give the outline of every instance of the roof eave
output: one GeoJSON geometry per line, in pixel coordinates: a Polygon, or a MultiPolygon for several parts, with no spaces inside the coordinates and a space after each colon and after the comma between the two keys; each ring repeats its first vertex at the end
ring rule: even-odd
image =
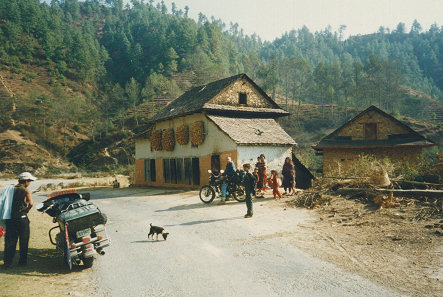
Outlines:
{"type": "Polygon", "coordinates": [[[347,145],[342,146],[338,145],[334,146],[313,146],[311,147],[315,150],[333,149],[352,149],[373,148],[402,148],[409,147],[407,148],[414,147],[429,147],[437,145],[438,144],[433,143],[431,144],[415,144],[407,145],[409,144],[393,145],[361,145],[357,146],[347,145]]]}
{"type": "Polygon", "coordinates": [[[235,141],[236,144],[242,146],[297,146],[297,143],[293,142],[294,143],[247,143],[237,142],[235,141]]]}
{"type": "Polygon", "coordinates": [[[148,123],[150,124],[154,124],[162,121],[171,120],[177,118],[186,116],[198,113],[200,113],[204,110],[202,108],[200,109],[188,112],[175,115],[167,117],[159,118],[161,119],[149,120],[148,123]]]}

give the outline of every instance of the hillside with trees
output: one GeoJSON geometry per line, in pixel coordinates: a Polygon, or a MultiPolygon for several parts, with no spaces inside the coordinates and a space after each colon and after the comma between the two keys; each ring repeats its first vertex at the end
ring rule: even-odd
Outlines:
{"type": "MultiPolygon", "coordinates": [[[[189,7],[178,8],[174,3],[170,9],[162,2],[132,0],[131,5],[124,6],[122,0],[54,0],[46,2],[35,0],[2,0],[0,4],[0,72],[2,79],[0,86],[11,91],[14,95],[2,109],[6,109],[0,118],[1,133],[12,128],[61,159],[70,158],[80,167],[97,160],[98,153],[104,158],[110,156],[120,164],[132,163],[131,139],[132,130],[142,126],[150,115],[191,87],[239,73],[246,73],[283,106],[294,114],[284,122],[293,135],[303,129],[303,133],[310,133],[298,111],[303,104],[331,105],[345,108],[344,116],[337,118],[334,124],[342,122],[348,118],[347,110],[363,109],[373,104],[399,117],[406,116],[440,125],[443,119],[443,28],[434,25],[426,32],[416,20],[409,30],[401,23],[393,30],[381,27],[377,33],[343,39],[344,26],[337,33],[328,29],[318,32],[311,32],[306,27],[286,33],[272,42],[263,42],[258,35],[247,36],[236,24],[227,25],[220,20],[200,14],[197,22],[188,17],[189,7]]],[[[328,108],[321,111],[318,127],[330,128],[330,113],[328,108]]]]}

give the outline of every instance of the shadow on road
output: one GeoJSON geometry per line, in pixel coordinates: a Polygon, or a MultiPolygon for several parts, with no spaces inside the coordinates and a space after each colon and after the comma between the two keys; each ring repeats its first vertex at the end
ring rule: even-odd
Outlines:
{"type": "MultiPolygon", "coordinates": [[[[166,209],[161,209],[154,211],[157,212],[175,211],[184,210],[197,209],[201,208],[216,207],[228,207],[233,205],[237,205],[238,201],[227,202],[226,204],[220,205],[217,201],[210,204],[205,204],[201,202],[192,204],[174,206],[166,209]]],[[[239,203],[243,203],[245,202],[241,202],[239,203]]]]}
{"type": "Polygon", "coordinates": [[[136,241],[132,241],[131,243],[155,243],[166,242],[166,240],[140,240],[136,241]]]}
{"type": "Polygon", "coordinates": [[[181,193],[185,192],[184,190],[178,189],[154,188],[127,188],[115,189],[108,187],[95,187],[91,188],[85,188],[77,189],[77,193],[84,193],[91,192],[91,200],[98,199],[110,199],[114,198],[137,197],[144,197],[164,195],[169,195],[181,193]]]}
{"type": "MultiPolygon", "coordinates": [[[[13,265],[7,269],[4,269],[3,265],[3,261],[1,261],[0,270],[0,274],[7,274],[44,277],[52,277],[56,274],[66,274],[71,273],[80,272],[84,269],[82,265],[73,265],[71,272],[65,267],[61,256],[57,253],[55,249],[40,249],[30,248],[28,251],[28,265],[24,266],[17,266],[18,256],[18,250],[15,254],[13,265]]],[[[2,250],[0,253],[0,259],[3,259],[4,253],[2,250]]]]}
{"type": "Polygon", "coordinates": [[[236,216],[238,217],[224,218],[218,219],[204,220],[192,221],[179,224],[169,225],[165,225],[165,227],[181,226],[185,226],[203,224],[212,223],[220,221],[225,221],[234,220],[243,219],[243,216],[236,216]]]}
{"type": "MultiPolygon", "coordinates": [[[[242,204],[243,202],[238,202],[234,200],[231,201],[226,203],[227,204],[219,205],[219,201],[215,201],[211,203],[207,204],[200,202],[192,204],[174,206],[166,209],[161,209],[154,211],[157,212],[178,211],[183,210],[187,210],[203,208],[214,207],[227,207],[235,205],[238,203],[242,204]]],[[[261,198],[257,198],[253,200],[253,203],[257,203],[274,200],[275,199],[271,196],[272,197],[261,198]]]]}

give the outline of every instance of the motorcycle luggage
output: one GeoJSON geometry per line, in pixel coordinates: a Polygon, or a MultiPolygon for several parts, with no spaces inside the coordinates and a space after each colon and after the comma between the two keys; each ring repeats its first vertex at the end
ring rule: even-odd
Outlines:
{"type": "Polygon", "coordinates": [[[106,220],[105,218],[95,204],[88,202],[84,200],[77,200],[68,206],[65,210],[61,212],[57,219],[61,221],[60,226],[64,226],[64,223],[67,223],[69,232],[75,232],[84,229],[93,227],[101,224],[105,224],[106,220]]]}

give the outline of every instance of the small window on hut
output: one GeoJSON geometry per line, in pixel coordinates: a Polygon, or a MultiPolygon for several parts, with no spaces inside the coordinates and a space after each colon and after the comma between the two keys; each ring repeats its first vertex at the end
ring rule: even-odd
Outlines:
{"type": "Polygon", "coordinates": [[[365,140],[376,140],[377,138],[377,123],[365,123],[364,126],[364,134],[365,140]]]}
{"type": "Polygon", "coordinates": [[[242,105],[247,105],[247,97],[246,93],[239,93],[239,104],[242,105]]]}

